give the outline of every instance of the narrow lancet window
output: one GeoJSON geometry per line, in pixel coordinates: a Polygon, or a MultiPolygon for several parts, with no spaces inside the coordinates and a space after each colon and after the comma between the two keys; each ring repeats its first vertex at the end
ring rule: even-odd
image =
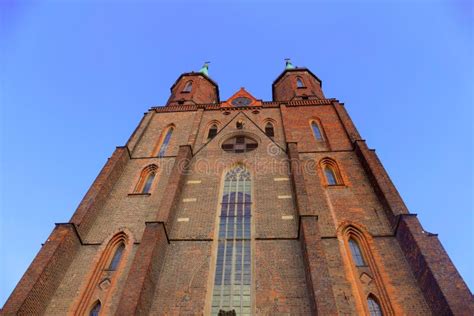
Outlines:
{"type": "Polygon", "coordinates": [[[168,146],[173,132],[173,128],[171,127],[170,127],[167,132],[160,147],[160,149],[158,153],[158,157],[163,157],[165,154],[166,150],[168,146]]]}
{"type": "Polygon", "coordinates": [[[183,88],[183,92],[191,92],[192,90],[192,81],[188,81],[185,85],[184,90],[183,88]]]}
{"type": "Polygon", "coordinates": [[[119,264],[125,247],[123,243],[121,243],[117,248],[110,264],[108,270],[113,271],[115,271],[117,268],[119,264]]]}
{"type": "Polygon", "coordinates": [[[208,138],[206,139],[210,140],[214,138],[217,134],[218,130],[217,125],[213,124],[210,128],[208,132],[208,138]]]}
{"type": "Polygon", "coordinates": [[[272,123],[268,122],[265,127],[265,134],[270,137],[274,137],[274,128],[272,123]]]}
{"type": "Polygon", "coordinates": [[[101,309],[101,305],[100,301],[97,301],[92,308],[89,314],[89,316],[99,316],[100,311],[101,309]]]}
{"type": "Polygon", "coordinates": [[[312,129],[314,136],[316,139],[317,140],[322,140],[322,135],[319,127],[317,123],[313,121],[311,124],[312,129]]]}
{"type": "Polygon", "coordinates": [[[349,244],[352,257],[354,262],[356,266],[365,266],[365,262],[363,258],[362,253],[358,244],[355,240],[351,239],[349,239],[349,244]]]}
{"type": "Polygon", "coordinates": [[[144,168],[141,173],[137,185],[135,186],[134,193],[143,194],[149,194],[151,190],[158,168],[156,165],[152,164],[144,168]]]}
{"type": "Polygon", "coordinates": [[[367,300],[370,316],[383,316],[383,314],[380,306],[376,300],[371,296],[369,296],[367,300]]]}
{"type": "Polygon", "coordinates": [[[301,78],[299,77],[298,76],[296,80],[297,84],[297,88],[303,88],[305,87],[303,82],[301,78]]]}
{"type": "Polygon", "coordinates": [[[226,174],[224,184],[220,215],[220,222],[218,232],[218,249],[212,303],[212,315],[218,315],[220,311],[228,312],[234,310],[237,315],[251,315],[251,238],[251,179],[249,171],[241,166],[237,166],[226,174]]]}
{"type": "Polygon", "coordinates": [[[329,166],[325,166],[324,169],[325,174],[328,186],[329,185],[337,185],[337,182],[335,174],[333,169],[329,166]]]}
{"type": "Polygon", "coordinates": [[[145,184],[143,188],[142,193],[150,193],[150,190],[153,183],[153,181],[155,177],[155,172],[153,171],[154,172],[150,172],[147,177],[146,180],[145,184]]]}

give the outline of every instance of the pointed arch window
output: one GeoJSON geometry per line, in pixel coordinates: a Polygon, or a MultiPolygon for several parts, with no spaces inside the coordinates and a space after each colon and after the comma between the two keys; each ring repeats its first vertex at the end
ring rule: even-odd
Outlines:
{"type": "Polygon", "coordinates": [[[358,243],[353,239],[351,239],[353,238],[349,239],[349,245],[352,257],[354,262],[356,266],[364,266],[366,265],[360,248],[358,243]]]}
{"type": "Polygon", "coordinates": [[[156,165],[152,164],[144,168],[141,173],[140,176],[139,180],[134,190],[134,193],[149,194],[151,190],[158,168],[156,165]]]}
{"type": "Polygon", "coordinates": [[[223,192],[221,205],[219,226],[218,233],[218,247],[212,303],[212,315],[217,315],[220,310],[235,310],[237,315],[248,315],[252,314],[251,309],[251,261],[251,179],[249,171],[241,166],[236,166],[225,175],[223,192]]]}
{"type": "Polygon", "coordinates": [[[267,123],[265,127],[265,134],[270,137],[274,137],[274,128],[272,123],[271,122],[267,122],[267,123]]]}
{"type": "Polygon", "coordinates": [[[333,160],[329,158],[326,158],[322,159],[320,164],[325,178],[327,186],[343,185],[343,182],[342,177],[336,162],[333,160]]]}
{"type": "Polygon", "coordinates": [[[162,157],[165,155],[166,151],[167,148],[171,139],[172,134],[174,129],[173,127],[170,127],[167,131],[164,138],[162,142],[158,153],[158,157],[162,157]]]}
{"type": "Polygon", "coordinates": [[[120,243],[120,244],[117,248],[111,261],[108,269],[109,271],[113,271],[117,270],[117,268],[120,262],[125,246],[123,243],[120,243]]]}
{"type": "Polygon", "coordinates": [[[316,140],[320,141],[323,140],[322,134],[320,128],[316,122],[314,121],[311,122],[311,126],[313,133],[313,134],[316,140]]]}
{"type": "Polygon", "coordinates": [[[218,130],[218,128],[216,124],[214,124],[209,128],[208,135],[207,139],[210,140],[214,138],[217,134],[218,130]]]}
{"type": "Polygon", "coordinates": [[[383,316],[382,310],[381,307],[373,295],[370,295],[367,300],[368,307],[370,316],[383,316]]]}
{"type": "Polygon", "coordinates": [[[301,77],[297,77],[296,80],[297,88],[305,88],[304,82],[303,81],[301,77]]]}
{"type": "Polygon", "coordinates": [[[99,315],[101,308],[101,303],[99,299],[94,305],[90,311],[89,316],[99,316],[99,315]]]}
{"type": "Polygon", "coordinates": [[[192,87],[193,83],[192,81],[187,81],[183,90],[183,92],[184,92],[188,93],[192,91],[192,87]]]}
{"type": "Polygon", "coordinates": [[[329,185],[337,185],[337,182],[335,174],[333,169],[329,166],[325,166],[324,169],[325,174],[328,186],[329,185]]]}

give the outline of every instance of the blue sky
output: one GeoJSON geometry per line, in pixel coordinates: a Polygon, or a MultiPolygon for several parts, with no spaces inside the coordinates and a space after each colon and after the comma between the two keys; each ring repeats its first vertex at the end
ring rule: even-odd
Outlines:
{"type": "Polygon", "coordinates": [[[0,196],[0,306],[4,302],[54,227],[54,223],[68,221],[81,199],[116,146],[124,144],[148,107],[164,104],[169,96],[169,89],[180,73],[199,69],[203,61],[211,60],[210,75],[220,86],[221,99],[226,99],[243,86],[256,97],[271,100],[271,83],[283,69],[285,57],[291,57],[296,66],[306,66],[322,79],[325,95],[344,102],[356,125],[370,147],[374,148],[411,211],[416,213],[427,231],[437,233],[450,256],[470,287],[474,288],[473,261],[473,89],[473,9],[471,1],[347,1],[229,2],[224,5],[217,2],[147,1],[18,1],[3,0],[0,4],[0,68],[1,143],[0,196]]]}

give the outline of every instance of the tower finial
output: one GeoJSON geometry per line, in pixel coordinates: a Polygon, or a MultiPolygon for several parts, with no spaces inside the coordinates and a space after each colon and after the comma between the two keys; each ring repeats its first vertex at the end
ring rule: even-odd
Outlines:
{"type": "Polygon", "coordinates": [[[207,60],[199,71],[199,73],[201,73],[207,76],[208,76],[208,67],[210,62],[208,61],[207,60]]]}
{"type": "Polygon", "coordinates": [[[285,69],[293,69],[295,68],[293,64],[292,65],[291,60],[292,59],[288,58],[283,59],[287,62],[286,63],[285,69]]]}

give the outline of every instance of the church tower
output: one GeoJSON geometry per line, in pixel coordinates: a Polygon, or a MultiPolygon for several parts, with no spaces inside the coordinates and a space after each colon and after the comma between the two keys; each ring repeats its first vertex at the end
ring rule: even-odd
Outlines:
{"type": "Polygon", "coordinates": [[[425,232],[414,213],[410,213],[375,153],[361,137],[342,103],[323,94],[321,80],[307,68],[294,67],[288,59],[286,67],[272,84],[273,100],[267,101],[256,98],[243,87],[226,100],[220,100],[218,86],[209,76],[207,62],[200,71],[181,74],[171,88],[171,94],[166,104],[148,110],[125,145],[116,148],[69,221],[57,224],[2,309],[1,315],[361,315],[470,315],[474,314],[472,295],[434,233],[425,232]]]}

